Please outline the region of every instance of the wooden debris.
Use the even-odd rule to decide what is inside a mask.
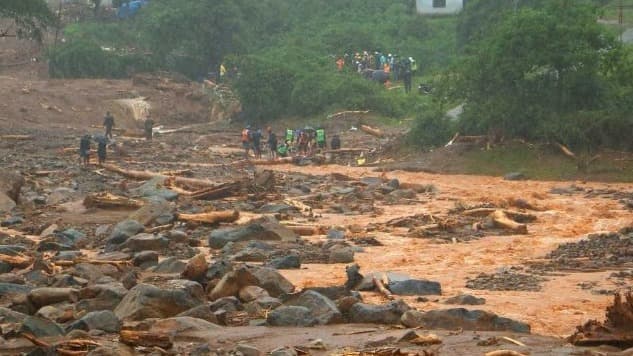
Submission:
[[[121,175],[132,179],[141,180],[149,180],[153,178],[159,177],[163,177],[168,178],[168,177],[159,173],[148,171],[127,170],[112,164],[103,164],[102,167],[107,170]],[[182,185],[199,187],[201,188],[216,187],[218,183],[202,179],[189,178],[183,177],[171,177],[174,183]]]
[[[371,111],[342,111],[344,112],[340,112],[328,115],[327,118],[328,119],[332,119],[336,118],[340,116],[353,115],[360,115],[369,113]]]
[[[394,300],[395,299],[391,292],[386,288],[382,281],[375,277],[373,277],[373,282],[376,287],[380,293],[388,299],[390,300]]]
[[[239,215],[240,215],[238,211],[218,211],[214,212],[210,212],[197,214],[178,214],[177,220],[195,223],[209,224],[214,225],[223,222],[234,222],[239,219]]]
[[[319,235],[323,233],[323,229],[320,227],[309,225],[302,225],[288,224],[282,223],[283,225],[297,234],[301,236],[310,236]]]
[[[125,197],[119,196],[106,192],[96,193],[88,194],[85,199],[83,203],[85,207],[90,208],[113,209],[137,209],[143,206],[145,204],[142,201]]]
[[[166,224],[168,225],[155,226],[157,227],[150,228],[146,228],[144,231],[144,232],[149,234],[153,234],[168,230],[172,229],[174,226],[174,224]]]
[[[162,333],[155,333],[147,331],[121,330],[119,336],[119,341],[125,344],[136,347],[136,346],[149,347],[159,347],[165,349],[169,349],[173,346],[173,342],[171,338],[168,334]]]
[[[84,355],[88,354],[92,350],[102,345],[92,340],[84,339],[79,339],[65,340],[54,344],[50,344],[42,340],[37,339],[36,337],[29,333],[21,333],[20,335],[35,345],[53,352],[57,355],[67,356]]]
[[[309,206],[299,201],[292,199],[284,199],[284,203],[297,209],[298,209],[301,214],[307,217],[311,217],[313,215],[312,212],[312,208]]]
[[[270,165],[277,165],[290,164],[294,162],[295,158],[296,157],[282,157],[275,160],[271,160],[259,159],[247,161],[251,164],[256,165],[261,165],[265,166]]]
[[[532,222],[537,220],[537,217],[534,215],[515,211],[507,210],[500,210],[496,208],[477,208],[475,209],[471,209],[461,212],[462,215],[477,217],[484,217],[489,216],[494,213],[498,211],[502,211],[505,215],[514,220],[518,222]]]
[[[366,125],[361,125],[360,127],[361,131],[362,131],[373,136],[380,138],[384,137],[384,133],[380,129],[376,128]]]
[[[120,271],[124,270],[128,267],[132,266],[132,261],[117,261],[99,260],[80,258],[70,261],[55,261],[54,264],[61,267],[68,267],[83,263],[89,264],[100,265],[112,265]]]
[[[527,234],[528,232],[526,224],[521,224],[509,218],[505,212],[501,210],[497,210],[490,216],[494,224],[499,227],[505,229],[515,232],[519,234]]]
[[[427,335],[422,335],[424,336],[417,335],[419,336],[414,339],[409,341],[411,343],[421,346],[428,346],[433,345],[442,344],[442,341],[437,335],[433,334],[429,334]]]
[[[242,182],[235,182],[231,183],[228,183],[196,191],[186,194],[194,199],[203,200],[213,200],[225,198],[231,196],[241,189],[242,185]]]
[[[523,343],[519,341],[506,336],[503,336],[502,339],[512,343],[519,346],[524,347],[526,347],[527,346]]]
[[[13,256],[4,254],[0,254],[0,262],[8,264],[14,268],[23,269],[29,266],[33,263],[33,259],[27,256],[20,254]]]
[[[607,308],[605,322],[601,323],[595,320],[590,321],[581,326],[577,327],[577,332],[568,338],[569,342],[577,346],[586,347],[604,345],[610,345],[625,349],[633,347],[633,292],[628,292],[622,296],[619,292],[615,295],[613,304]]]
[[[0,135],[0,140],[5,140],[7,141],[11,140],[20,141],[33,140],[33,136],[29,135]]]
[[[527,356],[523,354],[513,350],[496,350],[498,351],[494,351],[486,353],[485,356]]]

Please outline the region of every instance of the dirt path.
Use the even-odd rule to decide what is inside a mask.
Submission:
[[[417,277],[440,281],[445,296],[468,293],[487,298],[487,302],[483,309],[530,323],[535,333],[554,336],[562,336],[571,334],[577,325],[589,319],[603,319],[605,307],[611,300],[611,296],[595,295],[577,285],[582,282],[593,282],[600,288],[613,289],[615,285],[605,280],[611,272],[574,273],[549,278],[540,292],[518,292],[474,291],[465,287],[466,278],[529,261],[543,256],[561,243],[578,240],[585,234],[602,231],[614,231],[632,224],[633,216],[616,201],[599,198],[588,199],[578,195],[570,196],[550,194],[551,188],[569,185],[571,183],[525,181],[512,183],[495,177],[434,175],[422,173],[392,172],[386,175],[402,182],[432,184],[440,190],[438,196],[422,205],[385,207],[385,213],[377,217],[363,216],[325,215],[319,223],[326,226],[360,224],[387,220],[395,217],[446,210],[452,207],[456,201],[472,204],[484,202],[498,203],[511,198],[522,198],[545,210],[537,213],[538,221],[529,225],[530,234],[517,236],[493,236],[459,244],[438,244],[425,239],[415,239],[380,233],[376,237],[386,246],[366,248],[356,259],[364,271],[398,271]],[[344,267],[339,265],[308,265],[304,270],[283,272],[297,286],[340,285],[345,279]],[[380,176],[367,168],[355,168],[336,166],[327,166],[318,168],[318,174],[341,173],[354,177]],[[631,190],[632,184],[575,183],[579,186],[597,189],[612,189]],[[276,170],[315,174],[315,167],[275,166]],[[423,310],[445,306],[434,302],[420,303],[411,298],[408,302]]]

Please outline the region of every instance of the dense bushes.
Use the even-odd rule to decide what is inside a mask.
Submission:
[[[92,42],[80,40],[76,40],[58,46],[49,51],[49,73],[52,78],[121,78],[126,77],[137,71],[147,70],[151,65],[147,58],[141,55],[127,54],[122,54],[112,51],[106,51],[99,46]]]

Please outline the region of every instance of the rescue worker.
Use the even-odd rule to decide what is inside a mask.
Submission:
[[[341,141],[339,135],[334,135],[332,139],[330,144],[330,148],[333,150],[339,150],[341,147]]]
[[[144,125],[144,131],[146,140],[151,141],[153,137],[153,129],[154,121],[150,118],[149,117],[145,120]]]
[[[245,151],[245,156],[247,160],[249,157],[249,153],[251,146],[251,140],[250,125],[248,126],[242,130],[241,137],[242,145]]]
[[[292,142],[294,138],[294,131],[291,129],[286,129],[285,141]]]
[[[276,133],[272,132],[272,127],[268,127],[267,129],[268,135],[268,139],[267,143],[269,148],[270,157],[271,161],[276,159],[277,151],[277,143],[278,145]]]
[[[105,137],[110,139],[113,137],[112,134],[112,128],[115,126],[114,119],[110,112],[108,111],[105,116],[104,119],[103,125],[105,129]]]
[[[406,66],[404,69],[403,75],[403,79],[405,90],[407,94],[411,92],[412,86],[412,71],[410,67]]]
[[[90,135],[86,134],[80,140],[80,146],[79,151],[81,162],[86,166],[90,165],[89,164],[89,160],[91,145],[91,139]]]
[[[280,158],[281,157],[287,157],[289,153],[289,145],[290,145],[289,141],[286,140],[284,143],[277,148],[277,152]]]
[[[257,129],[252,133],[251,137],[252,145],[256,159],[261,159],[262,155],[261,148],[261,143],[262,133],[261,129]]]
[[[96,139],[97,143],[97,147],[98,165],[101,166],[106,161],[107,147],[107,142],[108,138],[106,137],[99,137]]]
[[[327,143],[326,142],[326,134],[324,129],[322,128],[318,128],[316,131],[316,142],[317,146],[319,149],[323,149],[326,148]]]

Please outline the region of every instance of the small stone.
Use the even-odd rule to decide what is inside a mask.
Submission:
[[[317,325],[318,321],[311,315],[310,309],[299,306],[283,306],[274,310],[268,315],[267,322],[272,326],[284,326],[305,327]]]

